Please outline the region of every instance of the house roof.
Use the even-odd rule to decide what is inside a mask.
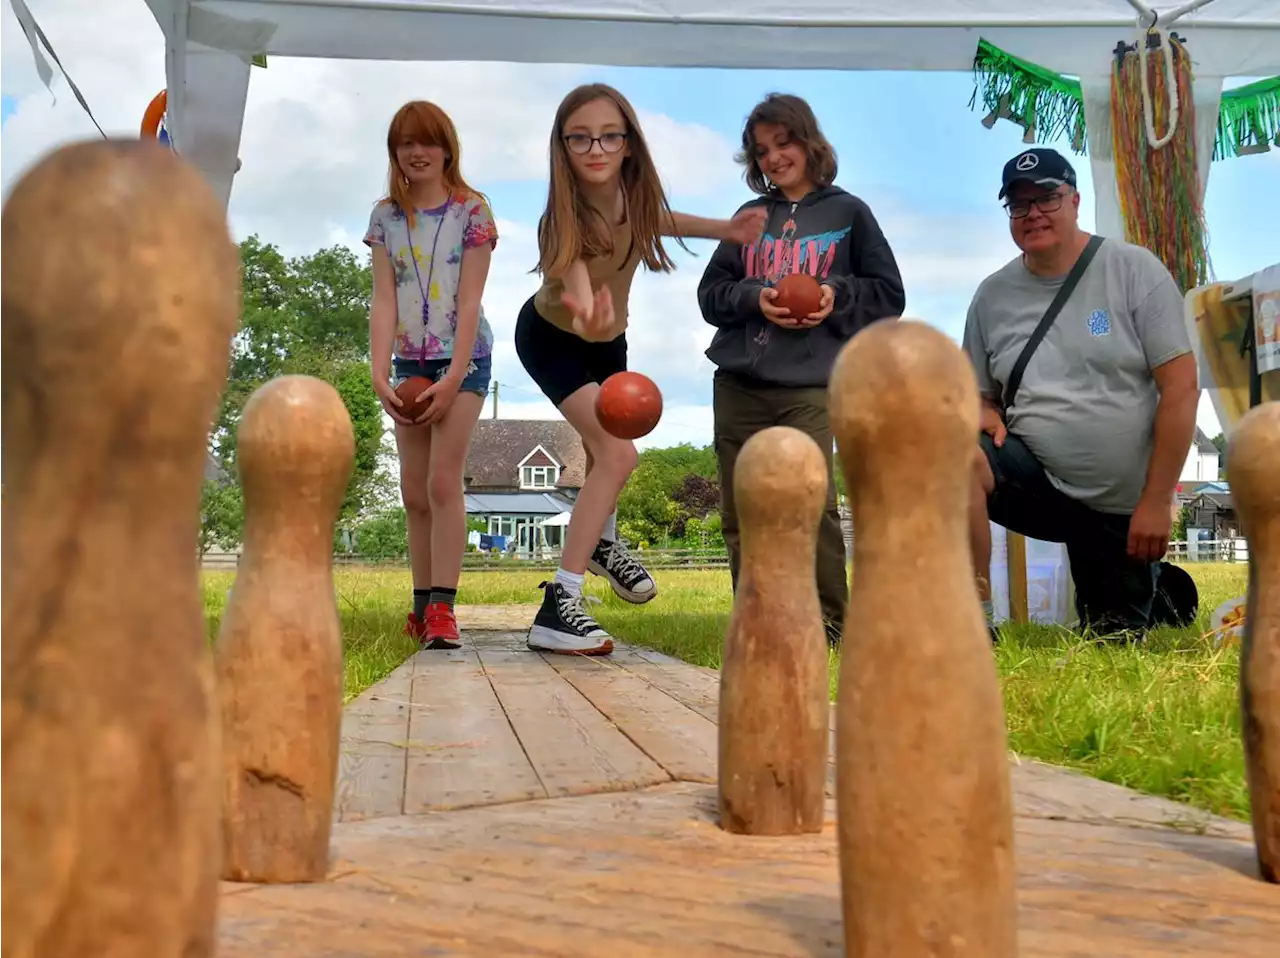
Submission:
[[[539,515],[552,516],[572,511],[573,503],[559,494],[550,493],[517,492],[495,492],[491,493],[467,493],[464,498],[467,513],[473,515]]]
[[[1228,511],[1233,509],[1233,501],[1230,493],[1207,492],[1203,492],[1197,497],[1197,501],[1204,505],[1210,506],[1219,511]]]
[[[1199,453],[1204,454],[1220,455],[1218,448],[1202,429],[1197,426],[1195,430],[1194,443]]]
[[[519,465],[539,444],[562,465],[557,487],[580,488],[585,479],[586,463],[585,451],[577,432],[566,422],[559,420],[521,420],[499,419],[479,419],[473,432],[464,476],[469,489],[518,487]]]

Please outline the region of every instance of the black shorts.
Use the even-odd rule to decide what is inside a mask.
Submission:
[[[515,340],[517,355],[528,374],[552,403],[558,407],[571,395],[584,386],[593,383],[600,384],[610,376],[627,368],[627,347],[625,332],[610,342],[588,342],[542,318],[537,312],[531,297],[521,309],[516,323]]]
[[[1010,531],[1039,540],[1065,544],[1077,599],[1077,609],[1082,625],[1090,625],[1099,632],[1126,630],[1145,631],[1149,626],[1161,564],[1132,559],[1126,552],[1130,515],[1101,513],[1067,496],[1051,483],[1039,461],[1019,438],[1010,432],[999,449],[985,432],[978,437],[995,479],[994,491],[988,496],[988,513],[990,520]]]

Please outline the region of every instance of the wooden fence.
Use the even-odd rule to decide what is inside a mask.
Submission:
[[[727,551],[721,549],[633,549],[632,553],[649,569],[728,569]],[[1244,538],[1192,542],[1176,541],[1170,543],[1166,559],[1172,562],[1248,562],[1248,547]],[[464,554],[463,569],[469,571],[555,570],[559,563],[559,551],[541,550],[533,554],[497,554],[469,551]],[[334,557],[335,565],[342,567],[407,567],[408,558],[373,559],[354,554],[337,553]],[[211,551],[200,558],[202,567],[209,570],[235,570],[239,561],[239,553]]]
[[[681,568],[686,569],[728,569],[728,556],[726,550],[674,549],[632,549],[631,553],[649,569]],[[559,566],[559,550],[540,550],[532,554],[504,554],[484,553],[470,550],[464,553],[462,567],[464,571],[497,571],[554,570]],[[408,558],[375,559],[353,554],[335,553],[334,562],[337,567],[408,567]],[[238,566],[239,553],[209,551],[201,557],[202,568],[213,571],[222,570],[233,570]]]

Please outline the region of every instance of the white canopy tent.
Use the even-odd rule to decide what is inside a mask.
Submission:
[[[1110,66],[1117,41],[1133,42],[1151,14],[1144,0],[789,0],[783,5],[774,0],[146,0],[167,40],[168,131],[177,150],[204,171],[226,203],[235,171],[253,55],[371,59],[588,63],[608,65],[743,68],[942,71],[970,71],[979,39],[984,39],[1018,57],[1081,79],[1095,190],[1095,229],[1113,235],[1122,235],[1108,135]],[[1194,63],[1201,187],[1206,186],[1223,77],[1280,74],[1280,0],[1191,0],[1157,10],[1159,29],[1175,29],[1187,43]]]

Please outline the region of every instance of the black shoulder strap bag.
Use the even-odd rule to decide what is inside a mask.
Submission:
[[[1051,304],[1021,352],[1011,372],[1003,394],[1003,409],[1008,410],[1011,406],[1028,362],[1066,302],[1072,294],[1103,241],[1103,237],[1093,234],[1090,238]]]

